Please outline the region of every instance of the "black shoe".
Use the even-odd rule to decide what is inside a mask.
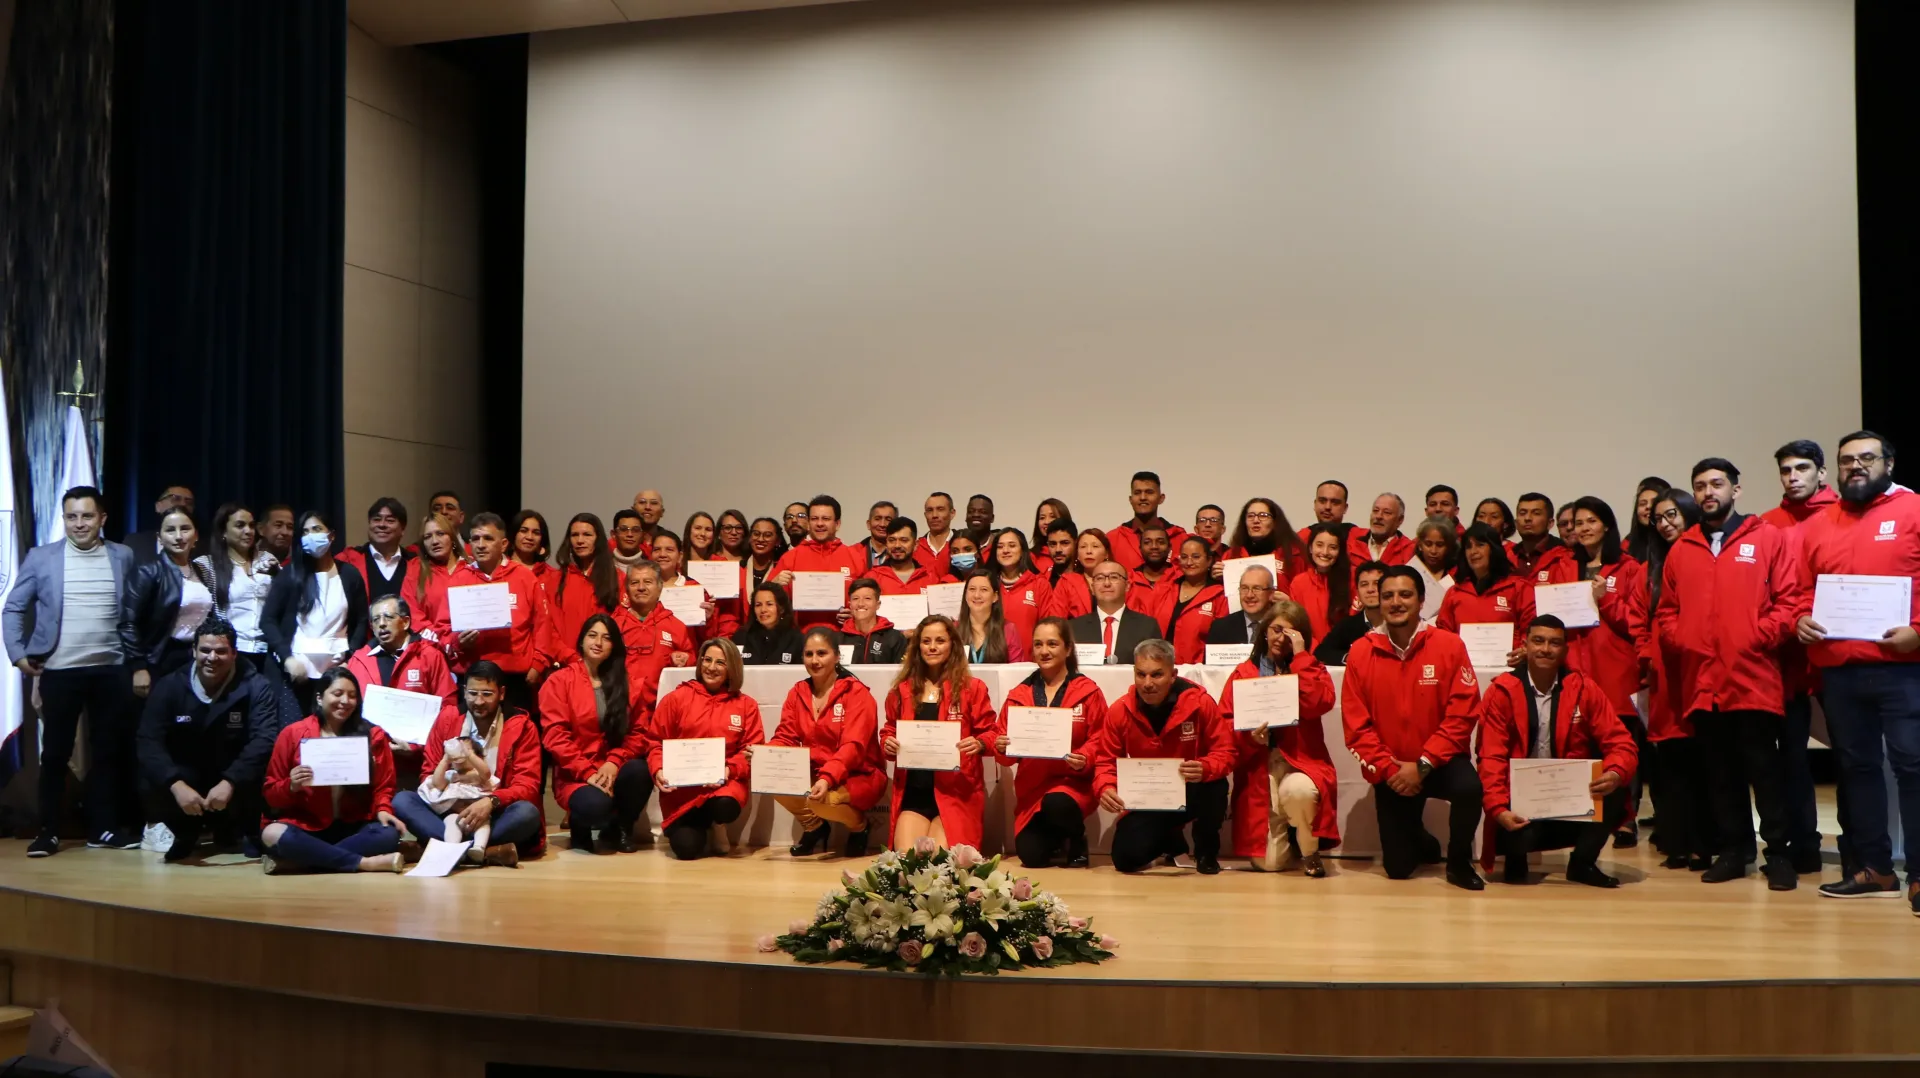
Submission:
[[[256,835],[247,835],[241,840],[240,849],[241,855],[248,859],[257,859],[263,855]]]
[[[1610,889],[1617,888],[1620,882],[1617,878],[1609,875],[1598,869],[1597,865],[1589,864],[1578,866],[1568,866],[1567,877],[1570,881],[1600,888]]]
[[[1631,849],[1638,846],[1639,840],[1637,832],[1633,830],[1623,830],[1616,832],[1613,836],[1612,844],[1614,849]]]
[[[578,851],[585,852],[590,854],[595,852],[595,845],[593,832],[590,828],[575,826],[571,831],[571,849]]]
[[[1766,863],[1764,873],[1767,879],[1769,891],[1789,891],[1797,888],[1797,874],[1791,862],[1783,858],[1773,858]]]
[[[633,853],[638,848],[634,843],[628,828],[617,823],[603,828],[600,835],[600,842],[622,853]]]
[[[1799,874],[1819,874],[1823,869],[1823,860],[1818,845],[1810,848],[1804,845],[1795,845],[1791,860],[1794,871]]]
[[[1820,886],[1818,892],[1822,897],[1837,898],[1897,898],[1901,894],[1897,876],[1876,877],[1873,873],[1863,870],[1853,876]]]
[[[844,848],[844,856],[852,858],[863,857],[867,854],[869,830],[848,831]]]
[[[1205,875],[1217,875],[1221,870],[1217,857],[1210,855],[1202,854],[1195,857],[1195,862],[1197,873]]]
[[[1451,867],[1447,869],[1445,878],[1449,884],[1470,891],[1483,891],[1485,887],[1484,881],[1471,866],[1465,867]]]
[[[791,857],[805,857],[824,850],[830,836],[830,826],[824,823],[812,830],[804,831],[799,841],[788,848]]]
[[[1916,917],[1920,917],[1920,887],[1909,886],[1908,898],[1911,910]]]
[[[1420,863],[1427,865],[1442,864],[1446,862],[1445,854],[1438,840],[1430,835],[1422,835],[1425,841],[1421,846]]]
[[[39,835],[28,847],[27,856],[34,858],[47,857],[59,852],[60,841],[57,835],[51,831],[42,831]]]
[[[1082,837],[1077,839],[1068,839],[1064,868],[1087,868],[1091,865],[1086,839]]]
[[[1664,859],[1661,863],[1662,868],[1680,870],[1690,868],[1691,860],[1686,854],[1675,854]]]
[[[125,833],[110,830],[101,832],[87,841],[88,848],[127,850],[138,850],[141,845],[141,838],[138,834]]]
[[[197,842],[189,841],[183,841],[178,836],[164,854],[162,859],[166,863],[178,863],[190,859],[195,855]]]
[[[1638,825],[1643,828],[1651,829],[1658,827],[1658,821],[1656,816],[1649,816],[1638,820]]]
[[[1713,861],[1711,866],[1701,875],[1701,881],[1707,883],[1719,883],[1739,879],[1746,875],[1745,866],[1738,857],[1731,857],[1723,855]]]
[[[1713,862],[1713,858],[1703,855],[1691,858],[1688,867],[1690,871],[1697,872],[1703,872],[1710,868]]]
[[[1525,859],[1520,857],[1508,856],[1505,860],[1503,871],[1503,882],[1509,884],[1526,884],[1531,882],[1528,863]]]

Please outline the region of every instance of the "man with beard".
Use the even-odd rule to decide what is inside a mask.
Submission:
[[[1535,584],[1570,583],[1579,580],[1579,571],[1566,544],[1549,533],[1555,518],[1553,502],[1545,495],[1535,491],[1520,496],[1515,505],[1516,528],[1518,537],[1509,550],[1516,575],[1523,576]]]
[[[917,540],[915,523],[911,517],[898,517],[890,520],[885,545],[885,563],[865,572],[862,578],[876,581],[882,595],[922,595],[927,586],[948,582],[945,578],[916,560]]]
[[[793,502],[786,507],[783,516],[783,525],[789,547],[795,546],[807,540],[809,532],[808,525],[809,505],[805,502]]]
[[[1163,581],[1176,582],[1180,574],[1171,566],[1172,546],[1167,529],[1159,524],[1151,524],[1139,532],[1141,563],[1129,571],[1129,607],[1144,613],[1151,613],[1155,601],[1154,594]]]
[[[1166,497],[1157,472],[1141,471],[1134,474],[1130,482],[1129,504],[1133,515],[1126,521],[1110,529],[1106,533],[1113,559],[1131,572],[1145,561],[1143,549],[1146,528],[1157,526],[1163,528],[1167,536],[1170,550],[1177,549],[1188,533],[1158,515]]]
[[[1710,884],[1745,876],[1745,846],[1752,831],[1748,787],[1760,816],[1768,888],[1776,891],[1797,887],[1783,791],[1784,685],[1779,658],[1780,647],[1793,635],[1804,593],[1792,536],[1756,517],[1739,514],[1734,507],[1739,491],[1739,470],[1724,458],[1706,458],[1692,468],[1693,493],[1703,516],[1699,526],[1683,532],[1667,556],[1656,618],[1661,636],[1680,655],[1679,670],[1670,670],[1679,687],[1678,709],[1689,716],[1702,745],[1721,843],[1719,855],[1701,879]]]
[[[1906,623],[1888,627],[1879,640],[1837,640],[1810,616],[1812,596],[1803,597],[1796,629],[1812,663],[1823,671],[1825,708],[1839,766],[1845,810],[1841,821],[1860,866],[1850,877],[1819,889],[1826,898],[1899,897],[1899,885],[1893,871],[1882,755],[1891,761],[1898,788],[1909,876],[1906,895],[1910,909],[1920,917],[1920,703],[1920,585]],[[1841,439],[1836,456],[1840,501],[1807,520],[1800,531],[1805,579],[1816,580],[1819,574],[1855,574],[1920,580],[1920,497],[1893,482],[1894,446],[1872,431],[1858,431]]]

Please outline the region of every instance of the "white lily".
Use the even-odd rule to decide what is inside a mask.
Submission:
[[[957,926],[954,914],[959,905],[958,900],[946,894],[926,895],[912,915],[910,923],[923,928],[923,933],[928,942],[953,935]]]
[[[872,933],[889,937],[896,935],[900,929],[909,923],[915,912],[911,903],[903,899],[872,899],[865,906]]]

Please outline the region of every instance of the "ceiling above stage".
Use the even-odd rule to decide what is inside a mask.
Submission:
[[[381,43],[391,47],[441,41],[723,13],[844,2],[849,0],[349,0],[349,19]]]

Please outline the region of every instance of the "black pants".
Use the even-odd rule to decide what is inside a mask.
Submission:
[[[686,812],[663,829],[675,858],[683,860],[697,859],[707,853],[709,828],[714,824],[727,825],[738,819],[743,807],[740,801],[728,796],[721,795],[712,797]]]
[[[1425,779],[1418,793],[1410,797],[1397,793],[1384,781],[1373,786],[1383,865],[1390,879],[1407,879],[1423,861],[1422,851],[1430,844],[1422,817],[1428,798],[1437,798],[1450,802],[1448,861],[1451,868],[1471,869],[1473,844],[1481,816],[1482,789],[1477,773],[1463,754],[1434,769]]]
[[[1656,795],[1659,815],[1659,829],[1667,856],[1711,857],[1719,850],[1718,829],[1715,820],[1714,805],[1697,737],[1678,737],[1653,743],[1658,762]]]
[[[1190,821],[1193,825],[1193,851],[1196,857],[1219,857],[1220,833],[1228,808],[1228,781],[1223,778],[1212,782],[1188,783],[1186,787],[1186,808],[1182,811],[1133,811],[1121,816],[1112,838],[1111,855],[1114,868],[1123,872],[1136,872],[1148,868],[1163,855],[1185,852],[1186,845],[1181,832]]]
[[[1782,794],[1783,770],[1780,743],[1784,722],[1780,715],[1750,711],[1694,712],[1692,724],[1701,743],[1719,838],[1717,855],[1745,859],[1753,831],[1748,789],[1760,817],[1760,833],[1768,860],[1790,856],[1785,806]]]
[[[1055,852],[1072,843],[1076,852],[1083,849],[1086,841],[1085,820],[1078,803],[1065,793],[1054,792],[1044,795],[1038,810],[1016,837],[1016,853],[1024,866],[1038,866],[1049,862]]]
[[[1795,852],[1808,851],[1817,854],[1822,844],[1818,820],[1814,782],[1811,772],[1809,751],[1812,699],[1804,694],[1787,701],[1780,738],[1783,807],[1786,814],[1787,837]]]
[[[653,788],[652,777],[644,760],[634,759],[622,766],[615,775],[612,796],[592,785],[583,785],[574,791],[566,807],[573,831],[595,830],[617,823],[622,830],[630,830],[645,808]]]
[[[142,791],[147,818],[165,824],[178,842],[189,848],[195,845],[204,830],[210,829],[218,846],[231,846],[246,838],[257,838],[260,831],[263,804],[260,785],[234,785],[233,794],[225,810],[193,816],[182,811],[170,788],[147,786]],[[219,774],[209,772],[210,776],[194,773],[183,775],[182,779],[196,792],[204,796],[222,780]]]
[[[1575,820],[1537,820],[1516,831],[1497,830],[1497,848],[1504,856],[1524,861],[1530,852],[1571,848],[1567,866],[1569,873],[1594,865],[1612,833],[1630,815],[1629,792],[1625,785],[1603,799],[1603,820],[1594,822]]]
[[[137,815],[132,788],[133,723],[137,714],[129,669],[122,664],[46,671],[40,676],[42,753],[37,793],[42,830],[59,832],[66,779],[82,713],[88,716],[88,769],[83,786],[83,806],[88,837],[131,824]]]
[[[1657,764],[1651,751],[1645,724],[1636,712],[1625,712],[1618,716],[1634,738],[1639,766],[1626,787],[1629,792],[1628,811],[1621,822],[1631,831],[1637,823],[1644,792],[1649,791],[1656,781]]]

